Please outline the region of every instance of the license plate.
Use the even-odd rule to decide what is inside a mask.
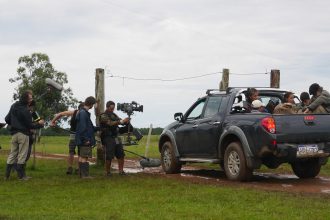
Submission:
[[[317,145],[298,145],[297,152],[297,157],[302,157],[313,156],[317,154],[319,150]]]

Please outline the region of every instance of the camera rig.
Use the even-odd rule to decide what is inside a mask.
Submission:
[[[141,105],[134,101],[130,102],[132,103],[117,103],[117,110],[120,111],[121,111],[127,114],[129,119],[131,119],[131,117],[134,113],[134,111],[139,112],[143,112],[143,105]],[[129,125],[128,127],[126,143],[124,145],[128,146],[133,145],[137,145],[137,141],[133,141],[131,138],[131,133]]]
[[[141,112],[143,112],[143,105],[141,105],[134,101],[130,102],[132,103],[118,103],[117,106],[117,110],[120,111],[125,112],[129,117],[134,114],[134,111]]]

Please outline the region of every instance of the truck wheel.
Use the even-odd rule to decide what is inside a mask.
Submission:
[[[295,162],[291,164],[292,169],[296,176],[297,176],[300,178],[312,178],[316,177],[319,173],[321,168],[321,165],[318,158],[311,158],[313,159],[301,160],[295,161]]]
[[[162,145],[161,154],[161,161],[162,167],[166,174],[170,174],[179,173],[181,169],[181,164],[177,157],[175,155],[173,146],[171,142],[167,141]]]
[[[228,145],[228,146],[225,151],[224,160],[224,167],[225,173],[227,177],[229,180],[238,181],[249,181],[252,177],[253,171],[254,170],[247,167],[246,159],[241,145],[239,142],[233,142]]]

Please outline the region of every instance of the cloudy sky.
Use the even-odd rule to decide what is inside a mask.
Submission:
[[[298,93],[307,89],[311,83],[318,82],[330,90],[330,12],[330,1],[316,1],[292,0],[264,1],[180,0],[102,0],[57,1],[39,0],[0,0],[0,83],[1,95],[0,118],[4,118],[12,102],[12,95],[15,85],[10,84],[8,79],[14,76],[17,68],[17,60],[21,56],[38,52],[47,53],[56,69],[68,73],[69,85],[78,99],[83,100],[86,96],[94,95],[95,68],[105,68],[108,74],[140,78],[154,78],[171,79],[218,72],[227,67],[234,73],[260,73],[276,69],[281,70],[281,88],[293,90]],[[198,97],[203,96],[207,88],[217,88],[221,77],[220,73],[197,79],[173,82],[142,81],[124,80],[110,77],[106,78],[106,99],[121,102],[134,100],[144,105],[145,109],[144,113],[137,113],[133,120],[138,127],[147,127],[151,122],[156,126],[164,126],[173,120],[173,114],[180,111],[184,112]],[[230,75],[230,86],[269,86],[269,75],[240,76]]]

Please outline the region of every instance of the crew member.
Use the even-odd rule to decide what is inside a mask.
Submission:
[[[252,107],[252,102],[259,99],[259,91],[257,89],[253,88],[249,88],[247,89],[246,100],[246,105],[247,105],[246,107],[249,112],[251,112],[253,108]]]
[[[302,101],[298,104],[297,105],[298,113],[303,113],[306,109],[307,107],[311,102],[310,96],[308,92],[302,92],[300,95],[300,101]]]
[[[111,171],[110,173],[112,159],[116,156],[118,163],[119,175],[125,175],[124,169],[124,159],[125,155],[121,141],[118,135],[123,133],[127,133],[129,129],[132,133],[134,129],[130,124],[130,119],[126,118],[122,119],[114,113],[115,105],[114,101],[108,101],[106,104],[106,111],[100,115],[100,124],[102,133],[101,134],[102,143],[105,147],[105,176],[111,176]],[[118,128],[120,124],[122,127]]]
[[[313,95],[311,102],[311,103],[304,112],[304,113],[309,114],[307,113],[324,114],[330,113],[330,93],[322,88],[319,84],[315,83],[314,83],[310,86],[309,91],[310,95]]]
[[[68,146],[69,148],[69,152],[67,161],[67,165],[68,167],[66,173],[68,175],[72,175],[73,173],[74,156],[76,153],[76,143],[75,139],[76,125],[76,116],[78,112],[84,105],[84,103],[80,103],[77,110],[71,110],[58,113],[55,116],[52,120],[50,125],[51,127],[55,127],[58,120],[62,118],[63,117],[71,117],[70,122],[70,137]],[[78,170],[79,170],[77,167],[76,171],[78,174]]]
[[[96,99],[91,96],[85,99],[84,105],[78,112],[76,116],[76,131],[75,140],[78,147],[79,158],[79,162],[80,178],[91,178],[89,174],[89,164],[88,159],[92,157],[92,146],[95,146],[95,139],[94,132],[98,130],[93,124],[90,118],[89,110],[93,108],[96,103]]]
[[[39,120],[35,125],[32,121],[33,119],[28,107],[32,103],[33,99],[32,91],[29,90],[22,93],[18,102],[14,103],[11,107],[10,110],[5,119],[6,123],[10,126],[10,130],[12,137],[12,142],[11,150],[8,157],[7,162],[6,170],[5,179],[9,179],[11,170],[15,162],[17,162],[17,168],[18,178],[21,180],[27,180],[25,172],[25,165],[27,157],[29,146],[29,137],[31,129],[38,129],[44,127],[44,120]]]
[[[290,92],[286,92],[284,95],[283,99],[283,103],[280,104],[276,106],[274,110],[274,114],[296,114],[298,110],[295,105],[294,98],[294,93]]]
[[[264,103],[263,103],[259,100],[254,100],[252,103],[251,108],[252,106],[252,110],[251,113],[268,113],[267,109],[265,107]]]

